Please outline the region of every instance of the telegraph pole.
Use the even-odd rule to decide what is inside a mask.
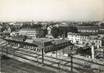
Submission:
[[[92,43],[91,48],[91,55],[92,59],[94,59],[94,55],[95,54],[94,50],[95,52],[94,47],[94,43]]]
[[[72,50],[73,50],[73,46],[72,45],[70,53],[71,65],[71,72],[73,73],[73,56],[74,54]]]
[[[71,72],[73,72],[73,55],[72,54],[70,55],[71,61]]]
[[[42,48],[42,63],[44,66],[44,48]]]

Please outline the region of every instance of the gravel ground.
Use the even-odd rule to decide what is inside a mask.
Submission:
[[[13,59],[3,59],[1,60],[0,58],[1,63],[0,64],[1,67],[0,68],[2,73],[57,73],[55,72],[41,68],[40,68],[36,66],[28,65],[30,64],[20,62]]]

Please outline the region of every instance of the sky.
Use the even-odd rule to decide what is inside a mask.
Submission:
[[[38,21],[36,20],[41,21],[93,21],[100,20],[98,21],[104,20],[104,0],[0,0],[0,21],[32,21],[30,20]]]

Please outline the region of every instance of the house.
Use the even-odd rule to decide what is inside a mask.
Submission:
[[[24,28],[20,29],[19,33],[18,31],[19,35],[22,35],[33,38],[42,37],[43,37],[43,33],[44,31],[42,29],[38,28]]]
[[[88,36],[80,33],[73,33],[69,32],[67,37],[69,41],[70,39],[71,43],[79,45],[84,45],[88,44],[89,46],[93,45],[91,44],[94,43],[94,47],[98,48],[102,47],[102,39],[100,38],[96,35],[92,35]]]
[[[75,33],[69,32],[67,37],[69,41],[70,40],[72,43],[77,44],[85,44],[85,41],[88,41],[88,36],[84,35],[82,35],[79,33]]]

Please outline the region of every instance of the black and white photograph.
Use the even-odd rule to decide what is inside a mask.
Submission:
[[[0,73],[104,73],[104,0],[0,0]]]

